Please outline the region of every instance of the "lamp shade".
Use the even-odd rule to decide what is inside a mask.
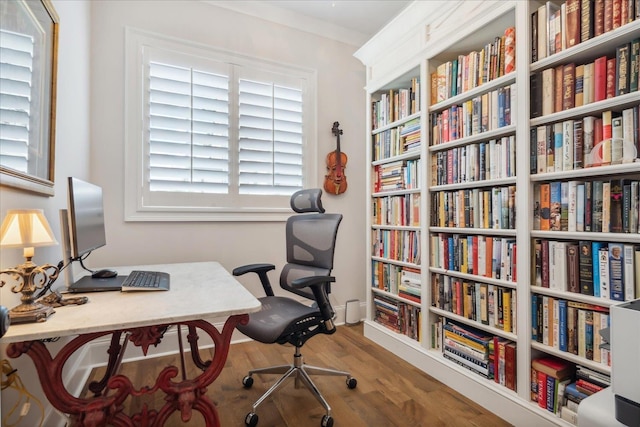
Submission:
[[[28,210],[9,210],[2,223],[0,230],[0,247],[31,247],[55,245],[57,242],[47,221],[41,209],[30,209]]]

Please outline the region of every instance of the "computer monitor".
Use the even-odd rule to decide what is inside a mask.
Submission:
[[[106,245],[105,227],[103,203],[102,188],[96,185],[86,182],[74,177],[68,177],[68,206],[67,213],[68,217],[69,247],[71,260],[76,260],[80,259],[90,252],[96,249]]]

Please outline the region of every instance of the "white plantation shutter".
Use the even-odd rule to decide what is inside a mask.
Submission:
[[[0,164],[23,173],[29,173],[29,152],[30,106],[32,83],[34,42],[31,36],[0,30]]]
[[[282,221],[291,214],[289,198],[296,190],[315,186],[317,181],[315,123],[316,75],[314,71],[219,50],[202,45],[128,28],[126,34],[125,180],[136,184],[125,186],[125,217],[127,221],[199,221],[204,220],[237,221]]]
[[[283,87],[268,83],[239,79],[239,169],[238,178],[240,194],[289,195],[302,188],[303,156],[302,148],[303,134],[302,90]]]
[[[228,77],[172,65],[150,62],[149,68],[149,191],[166,191],[227,194],[229,190],[229,85]]]

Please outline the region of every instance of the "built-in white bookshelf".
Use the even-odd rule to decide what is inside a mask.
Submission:
[[[600,241],[639,245],[640,235],[636,232],[605,233],[541,230],[535,220],[538,187],[551,181],[639,180],[640,163],[632,162],[568,170],[532,171],[531,146],[532,129],[611,111],[615,114],[638,106],[638,91],[542,115],[531,112],[531,77],[543,70],[570,63],[582,64],[604,55],[615,56],[617,47],[640,37],[640,21],[629,22],[607,33],[532,62],[533,13],[548,2],[495,1],[467,2],[438,2],[436,11],[426,2],[416,2],[356,53],[367,69],[367,152],[368,159],[366,228],[371,254],[367,261],[367,313],[364,327],[366,336],[515,425],[572,425],[558,415],[532,401],[531,360],[549,355],[608,375],[611,371],[609,364],[559,349],[557,342],[539,342],[531,329],[535,326],[532,302],[539,297],[549,301],[563,300],[579,307],[598,306],[606,309],[616,301],[565,289],[540,286],[535,275],[536,242],[541,240],[570,242]],[[445,324],[471,329],[480,336],[495,337],[492,343],[515,351],[515,377],[510,384],[482,375],[482,369],[474,369],[445,351]],[[504,71],[470,85],[456,84],[456,91],[442,92],[430,76],[478,54],[480,65],[484,54],[495,43],[503,43],[506,36],[514,38],[515,61]],[[417,109],[387,122],[377,123],[377,103],[394,92],[413,87],[419,81]],[[420,144],[405,152],[396,150],[382,157],[376,143],[382,134],[398,133],[406,125],[420,123]],[[380,187],[380,170],[400,165],[417,166],[415,186],[399,188]],[[479,269],[478,258],[488,261],[487,240],[499,246],[501,265]],[[381,252],[380,240],[400,242],[418,256],[410,259],[403,253]],[[473,105],[500,106],[499,110],[478,116],[479,123],[474,123]],[[454,287],[470,294],[471,301],[444,300]],[[443,128],[445,120],[451,126],[451,116],[467,118],[454,132]],[[494,215],[485,220],[487,203],[499,206],[501,215]],[[410,219],[398,217],[399,206],[416,211]],[[498,292],[503,313],[482,309],[498,303]],[[477,169],[481,151],[485,157],[482,174]],[[413,290],[402,292],[403,278],[413,286]],[[390,310],[397,309],[401,328]],[[560,11],[563,2],[554,2]]]

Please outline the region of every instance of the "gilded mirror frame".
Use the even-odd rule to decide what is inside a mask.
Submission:
[[[54,196],[56,100],[57,66],[59,18],[50,0],[9,0],[0,2],[0,40],[0,53],[4,50],[0,78],[5,89],[0,88],[0,94],[9,102],[2,102],[0,108],[8,108],[0,111],[4,117],[0,121],[0,185],[48,196]],[[16,46],[20,46],[16,55],[12,56]],[[13,84],[17,89],[8,89]]]

